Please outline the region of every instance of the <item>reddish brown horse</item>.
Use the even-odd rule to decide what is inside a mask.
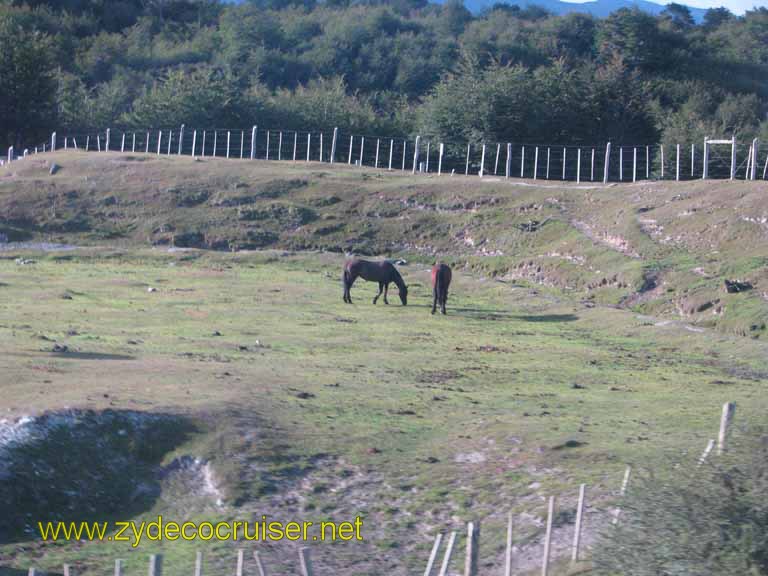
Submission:
[[[384,303],[388,304],[387,295],[389,283],[395,283],[399,290],[399,296],[403,306],[407,304],[407,287],[401,276],[393,264],[386,261],[379,261],[375,262],[354,258],[345,263],[343,272],[344,302],[352,304],[350,289],[357,278],[361,276],[364,280],[378,282],[379,286],[379,293],[373,298],[373,305],[377,303],[378,298],[384,293]]]
[[[434,314],[439,304],[442,314],[446,314],[446,306],[448,295],[448,291],[452,276],[451,268],[447,265],[443,263],[436,263],[433,267],[431,273],[431,278],[433,289],[433,305],[431,313]]]

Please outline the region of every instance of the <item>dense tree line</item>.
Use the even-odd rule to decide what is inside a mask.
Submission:
[[[724,9],[709,10],[703,23],[696,25],[685,7],[671,3],[659,18],[636,10],[620,10],[603,20],[580,14],[553,16],[540,9],[498,5],[476,17],[455,0],[439,5],[419,0],[253,0],[233,5],[214,0],[0,0],[0,137],[9,144],[35,141],[54,125],[59,131],[80,132],[105,128],[178,126],[243,127],[251,124],[292,129],[328,129],[336,126],[355,133],[389,135],[421,134],[451,142],[490,140],[565,143],[615,141],[627,143],[700,141],[705,135],[768,136],[768,9],[760,8],[738,18]]]

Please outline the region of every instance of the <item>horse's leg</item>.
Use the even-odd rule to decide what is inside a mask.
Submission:
[[[373,302],[374,306],[376,304],[378,299],[381,295],[383,290],[384,290],[384,286],[382,282],[379,282],[379,290],[378,294],[374,297]],[[385,303],[386,301],[386,296],[385,298]]]
[[[351,287],[354,282],[355,278],[351,275],[345,276],[344,281],[344,301],[349,304],[352,304],[351,293]]]
[[[384,302],[387,306],[388,304],[387,296],[388,292],[388,289],[389,283],[387,282],[388,283],[384,283]]]
[[[431,314],[435,314],[438,302],[439,296],[438,288],[434,286],[433,291],[433,304],[431,312]]]
[[[448,294],[447,296],[447,290],[445,290],[442,295],[441,302],[441,311],[444,316],[446,313],[446,307]]]

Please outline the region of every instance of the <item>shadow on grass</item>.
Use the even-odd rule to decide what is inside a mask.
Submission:
[[[25,423],[0,428],[4,440],[0,447],[0,543],[25,542],[39,537],[38,522],[102,522],[131,517],[151,508],[160,494],[159,466],[165,455],[186,441],[197,428],[191,421],[178,415],[122,410],[73,410],[46,414]]]
[[[69,350],[65,352],[51,351],[50,354],[60,358],[66,358],[82,360],[134,360],[135,356],[123,354],[104,353],[92,352],[87,352],[69,351]]]

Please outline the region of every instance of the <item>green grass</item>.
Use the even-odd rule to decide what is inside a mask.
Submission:
[[[447,317],[429,315],[428,271],[418,262],[401,268],[410,290],[409,306],[373,304],[374,286],[361,282],[352,289],[353,307],[341,302],[340,257],[327,254],[225,254],[132,249],[33,256],[37,263],[19,266],[10,254],[0,261],[0,384],[4,417],[11,419],[71,407],[169,413],[193,423],[196,432],[161,456],[163,465],[184,454],[210,460],[225,501],[220,509],[205,495],[188,495],[184,487],[165,482],[162,495],[130,518],[248,518],[264,513],[283,520],[331,518],[341,520],[364,514],[366,543],[315,546],[316,562],[325,572],[380,574],[422,568],[435,530],[458,528],[468,519],[482,518],[484,560],[499,563],[507,510],[542,516],[544,495],[557,494],[572,509],[578,482],[588,482],[594,505],[605,507],[617,489],[625,464],[651,465],[670,451],[698,453],[716,432],[721,402],[737,401],[740,421],[764,414],[765,344],[716,332],[696,333],[677,325],[657,326],[627,310],[582,304],[514,282],[483,279],[457,269]],[[128,557],[127,574],[143,572],[145,553],[163,550],[168,575],[189,571],[200,543],[148,543],[135,552],[122,544],[47,545],[28,539],[0,547],[5,567],[51,569],[68,560],[81,570],[106,570],[115,556]],[[275,570],[295,568],[295,545],[286,543],[259,546]],[[232,570],[235,544],[206,545],[210,566]],[[535,547],[541,529],[523,521],[518,538]],[[68,345],[70,353],[51,353],[54,343]],[[578,448],[558,448],[571,439],[583,443]]]

